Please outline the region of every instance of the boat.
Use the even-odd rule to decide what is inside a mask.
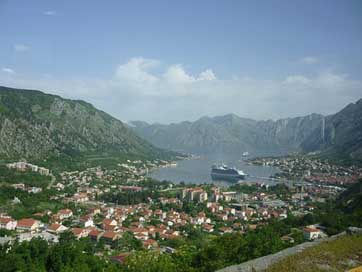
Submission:
[[[249,152],[247,151],[245,152],[244,153],[243,151],[242,156],[245,157],[249,156]]]
[[[213,165],[211,171],[211,178],[214,180],[219,180],[236,181],[240,180],[245,179],[246,175],[244,172],[235,168],[231,168],[224,164],[222,165]]]

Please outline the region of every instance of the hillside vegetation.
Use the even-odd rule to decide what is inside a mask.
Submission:
[[[270,272],[278,272],[289,271],[301,272],[336,271],[345,271],[362,265],[362,235],[345,235],[335,240],[324,242],[314,247],[306,249],[301,253],[287,257],[271,266],[265,271]]]
[[[43,93],[39,91],[15,89],[0,86],[0,158],[7,160],[26,159],[43,165],[60,166],[67,169],[84,164],[100,164],[109,165],[119,160],[127,158],[148,158],[168,158],[173,154],[155,147],[139,137],[123,123],[104,112],[97,109],[90,104],[83,101],[64,99],[58,96]]]

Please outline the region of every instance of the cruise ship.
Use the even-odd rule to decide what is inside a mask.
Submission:
[[[240,180],[245,178],[246,174],[242,171],[235,168],[229,168],[228,166],[224,165],[213,165],[212,167],[211,174],[211,178],[215,180],[219,180],[236,181]]]

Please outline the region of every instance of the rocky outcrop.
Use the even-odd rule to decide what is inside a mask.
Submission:
[[[323,242],[332,241],[346,234],[344,231],[343,233],[333,236],[316,240],[312,242],[306,242],[293,247],[288,248],[273,254],[258,258],[238,265],[235,265],[218,270],[218,272],[259,272],[264,271],[273,264],[278,262],[285,258],[299,253],[303,251],[308,248],[313,247]]]

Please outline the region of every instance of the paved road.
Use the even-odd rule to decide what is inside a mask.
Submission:
[[[53,185],[56,180],[55,176],[52,174],[50,174],[51,178],[51,181],[47,187],[47,189],[50,189]]]

